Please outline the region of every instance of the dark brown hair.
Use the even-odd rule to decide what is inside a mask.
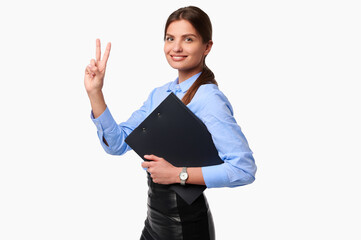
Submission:
[[[212,27],[211,22],[208,16],[204,11],[197,7],[191,6],[187,6],[189,7],[184,7],[177,10],[172,13],[168,18],[165,27],[164,36],[164,40],[166,37],[166,33],[169,26],[172,22],[179,20],[186,20],[191,23],[193,27],[194,27],[201,37],[203,43],[208,43],[212,38]],[[204,84],[208,84],[212,83],[218,85],[215,79],[213,72],[206,66],[204,57],[203,63],[203,67],[201,75],[197,79],[182,98],[182,102],[187,105],[192,99],[200,86]]]

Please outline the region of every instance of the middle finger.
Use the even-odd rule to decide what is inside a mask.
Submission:
[[[111,47],[111,43],[109,42],[106,47],[103,57],[102,62],[103,60],[104,65],[106,65],[110,54]]]

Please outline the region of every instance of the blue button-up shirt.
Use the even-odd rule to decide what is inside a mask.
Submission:
[[[218,88],[216,84],[206,84],[200,86],[192,100],[187,106],[195,115],[203,121],[211,135],[220,157],[225,163],[213,166],[202,167],[202,172],[206,186],[209,188],[220,187],[234,187],[252,183],[255,179],[256,167],[255,162],[247,141],[238,124],[233,116],[233,110],[231,105],[227,98]],[[127,121],[117,124],[110,112],[108,107],[96,120],[91,112],[91,117],[97,128],[97,133],[102,146],[107,153],[114,155],[121,155],[131,149],[124,141],[127,136],[168,96],[172,91],[180,100],[201,73],[199,73],[179,84],[177,79],[153,90],[148,97],[140,109],[136,110]],[[104,144],[103,137],[108,144]]]

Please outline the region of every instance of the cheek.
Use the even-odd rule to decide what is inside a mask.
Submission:
[[[189,48],[185,47],[183,50],[187,51],[191,56],[192,54],[192,57],[198,59],[198,58],[202,58],[203,57],[204,49],[203,50],[202,46],[190,46]]]
[[[169,53],[170,49],[171,51],[171,46],[168,44],[164,44],[164,52],[165,54]]]
[[[203,57],[203,51],[202,51],[198,49],[192,52],[192,58],[196,61],[200,61]]]

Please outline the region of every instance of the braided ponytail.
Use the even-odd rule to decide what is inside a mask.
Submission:
[[[207,67],[205,63],[204,63],[202,72],[200,76],[198,78],[192,85],[188,90],[184,96],[183,95],[182,101],[185,105],[189,104],[193,98],[197,91],[200,86],[204,84],[210,84],[212,83],[218,85],[215,79],[214,73]]]

